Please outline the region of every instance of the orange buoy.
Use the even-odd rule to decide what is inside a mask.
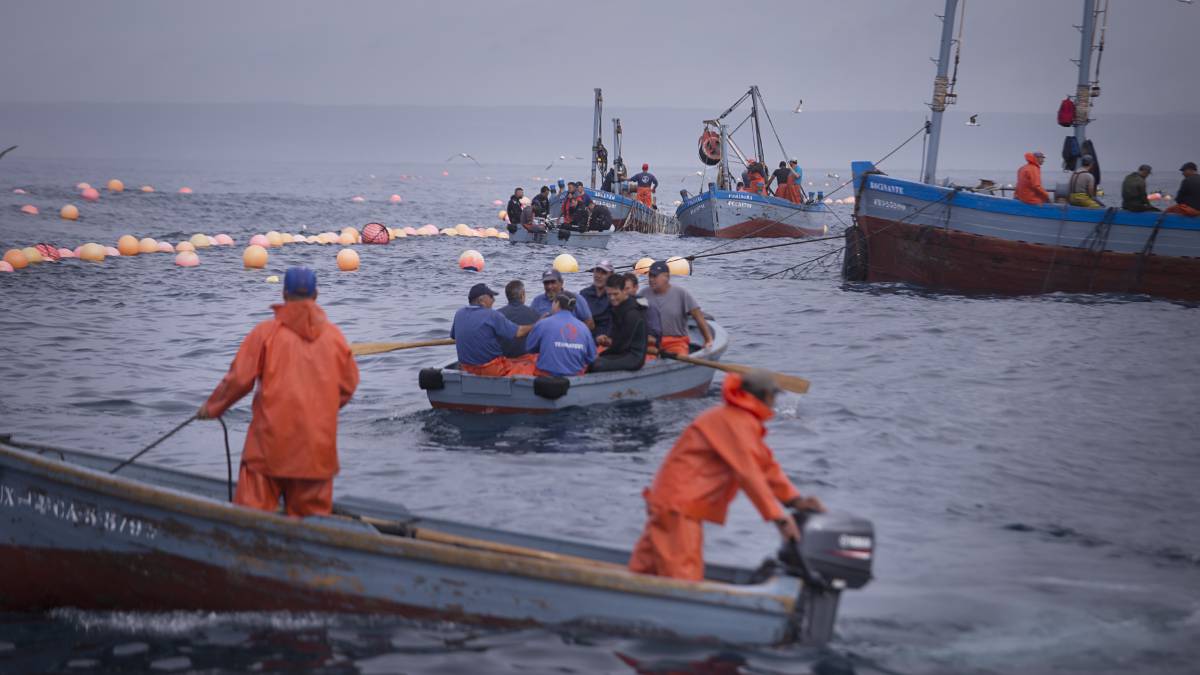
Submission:
[[[88,243],[79,248],[78,258],[91,262],[103,262],[107,254],[106,248],[96,243]]]
[[[77,207],[71,204],[66,204],[60,210],[60,218],[68,220],[77,220],[79,216],[79,212]]]
[[[115,178],[108,181],[107,185],[107,189],[111,192],[118,193],[124,191],[124,186],[123,182]]]
[[[195,246],[189,241],[180,241],[176,246],[176,251],[195,251]]]
[[[578,272],[579,268],[577,260],[570,254],[564,253],[557,256],[553,262],[553,268],[561,273],[569,273]]]
[[[209,238],[206,234],[198,233],[192,236],[189,241],[195,249],[200,249],[209,247],[211,243]]]
[[[687,259],[677,256],[667,258],[666,262],[671,276],[688,276],[691,272],[691,263]]]
[[[246,269],[262,269],[267,263],[269,256],[265,247],[257,244],[251,244],[244,249],[243,256],[243,262]]]
[[[139,241],[136,237],[127,234],[120,237],[117,243],[117,249],[122,256],[133,256],[138,255],[140,249],[139,245]]]
[[[154,253],[159,250],[158,243],[154,238],[146,237],[138,241],[138,252],[143,254]]]
[[[634,266],[634,272],[639,275],[644,275],[648,274],[649,268],[654,262],[654,258],[644,257],[636,262]]]
[[[339,270],[344,271],[355,271],[359,269],[360,263],[360,259],[358,254],[354,249],[344,248],[337,255],[336,259]]]
[[[20,209],[21,212],[28,215],[38,215],[39,211],[37,207],[33,205],[23,205]]]
[[[140,187],[140,191],[144,193],[152,193],[155,191],[153,187],[149,185],[144,185]]]
[[[272,230],[267,232],[265,236],[270,247],[281,247],[283,244],[282,235],[277,231]]]
[[[181,194],[192,194],[193,190],[189,187],[184,186],[184,187],[179,188],[178,193]]]
[[[460,269],[478,272],[482,272],[484,268],[485,262],[483,256],[477,251],[473,249],[468,249],[461,254],[458,261]]]
[[[29,260],[21,250],[17,249],[10,249],[4,253],[3,260],[9,264],[15,269],[21,269],[27,267],[29,264]]]

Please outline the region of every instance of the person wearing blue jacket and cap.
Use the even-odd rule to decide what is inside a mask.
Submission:
[[[468,293],[468,305],[455,312],[450,334],[455,341],[460,370],[476,375],[502,377],[514,374],[515,366],[504,354],[500,338],[511,339],[527,336],[533,325],[518,326],[492,307],[497,293],[482,282],[473,286]]]
[[[576,298],[559,293],[552,302],[552,314],[534,325],[526,340],[526,347],[532,353],[537,353],[536,367],[532,374],[540,376],[545,375],[565,377],[584,374],[597,355],[597,349],[591,333],[587,326],[573,315]]]

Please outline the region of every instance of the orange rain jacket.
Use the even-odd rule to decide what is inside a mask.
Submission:
[[[763,423],[774,415],[771,409],[758,399],[741,388],[741,376],[728,374],[721,389],[726,405],[712,408],[703,413],[686,428],[666,457],[645,497],[648,503],[695,519],[724,524],[728,507],[741,487],[765,520],[776,520],[785,516],[780,503],[795,499],[800,494],[783,472],[764,440],[766,429]]]
[[[1035,156],[1031,151],[1024,154],[1027,164],[1018,169],[1015,196],[1021,202],[1038,205],[1052,201],[1050,196],[1042,184],[1040,167]]]
[[[359,373],[345,338],[313,299],[272,305],[276,318],[258,324],[244,340],[229,370],[206,403],[208,416],[217,417],[254,388],[255,380],[260,382],[251,407],[253,415],[242,454],[242,463],[254,471],[271,477],[305,479],[331,479],[339,470],[336,446],[338,410],[350,400],[359,382]]]

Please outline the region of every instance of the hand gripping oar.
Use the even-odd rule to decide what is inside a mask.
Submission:
[[[368,355],[421,347],[451,345],[455,344],[455,340],[451,338],[410,342],[385,342],[357,343],[350,345],[352,354],[356,356]]]
[[[661,350],[660,357],[670,358],[696,365],[704,366],[727,372],[744,374],[757,369],[744,365],[715,361],[677,354]],[[802,378],[767,370],[774,378],[777,385],[782,389],[796,393],[806,393],[810,385],[809,381]]]
[[[115,467],[109,473],[114,474],[126,466],[132,463],[140,457],[176,433],[191,422],[198,418],[194,413],[193,415],[170,431]]]

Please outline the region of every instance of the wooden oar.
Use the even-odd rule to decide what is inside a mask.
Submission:
[[[443,339],[408,342],[385,342],[357,343],[350,345],[352,354],[356,356],[368,355],[421,347],[452,345],[456,343],[452,337]]]
[[[731,363],[715,361],[677,354],[663,351],[661,356],[678,360],[696,365],[704,366],[731,373],[745,374],[756,369],[749,366]],[[810,385],[809,381],[802,378],[768,370],[773,376],[777,385],[782,389],[796,393],[806,393]]]

